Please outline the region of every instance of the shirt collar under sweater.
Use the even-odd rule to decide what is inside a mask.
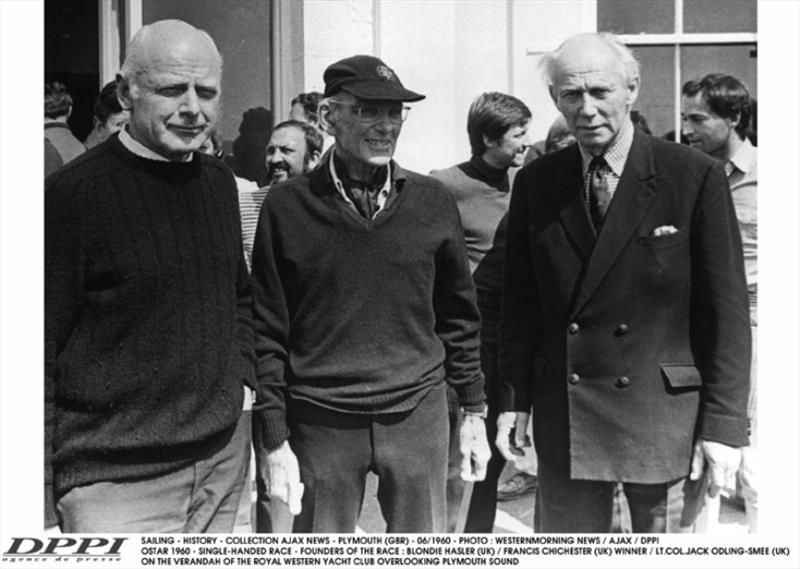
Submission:
[[[457,166],[468,176],[483,182],[492,187],[502,192],[507,192],[510,188],[508,173],[509,168],[496,168],[490,165],[479,156],[473,155],[469,161]]]
[[[130,135],[126,126],[119,133],[119,137],[120,141],[129,151],[138,156],[152,160],[167,162],[172,162],[172,161],[146,147],[137,141]],[[182,162],[189,162],[192,160],[194,152],[192,153]]]

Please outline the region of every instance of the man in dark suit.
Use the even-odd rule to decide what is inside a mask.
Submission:
[[[656,139],[634,129],[629,115],[640,85],[638,64],[630,51],[611,34],[584,34],[572,37],[541,60],[552,98],[580,144],[536,159],[517,175],[510,206],[500,345],[501,407],[497,445],[509,460],[521,451],[532,406],[533,432],[539,464],[538,529],[544,532],[610,532],[615,483],[623,482],[634,532],[672,532],[691,525],[695,493],[717,494],[728,473],[738,467],[739,447],[747,444],[746,406],[749,386],[750,339],[746,288],[736,216],[722,165],[690,148]]]

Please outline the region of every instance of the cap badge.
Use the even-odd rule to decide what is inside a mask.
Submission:
[[[380,77],[388,81],[397,81],[393,73],[389,68],[384,65],[378,65],[376,68],[376,74]]]

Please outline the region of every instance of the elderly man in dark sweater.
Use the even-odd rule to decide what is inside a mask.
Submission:
[[[166,20],[142,28],[131,41],[121,73],[119,97],[131,114],[128,128],[47,179],[45,196],[46,324],[46,457],[61,529],[67,532],[231,532],[249,459],[249,425],[239,424],[245,381],[254,386],[251,298],[241,242],[236,188],[233,175],[221,162],[197,152],[216,122],[220,93],[221,58],[210,36],[181,21]]]
[[[272,188],[261,211],[254,249],[253,266],[259,393],[256,409],[256,452],[265,452],[272,494],[288,502],[295,515],[294,532],[353,532],[356,528],[368,470],[379,476],[378,498],[390,532],[444,532],[448,434],[446,382],[454,387],[467,415],[461,430],[462,476],[469,480],[483,478],[490,453],[483,424],[485,408],[479,353],[479,316],[457,209],[452,198],[436,180],[405,170],[391,160],[407,109],[401,103],[424,97],[403,87],[395,73],[376,57],[356,56],[332,64],[325,73],[327,103],[321,118],[336,139],[334,150],[320,168]]]

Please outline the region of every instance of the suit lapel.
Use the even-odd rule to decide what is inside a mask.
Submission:
[[[584,199],[581,156],[576,144],[564,151],[565,156],[561,166],[557,168],[559,175],[550,187],[550,198],[559,215],[569,239],[579,252],[583,262],[587,261],[595,244],[596,234],[587,210]]]
[[[577,314],[583,307],[606,276],[610,268],[630,239],[650,205],[657,190],[655,185],[652,148],[649,138],[637,130],[634,135],[634,140],[619,183],[610,206],[602,229],[594,245],[574,307],[572,314]]]

